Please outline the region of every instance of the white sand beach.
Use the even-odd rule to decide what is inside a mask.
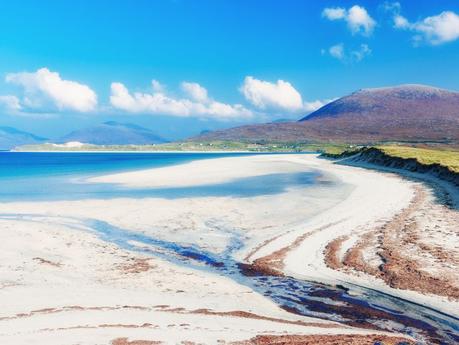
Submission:
[[[373,335],[385,332],[353,327],[315,317],[304,317],[284,310],[267,297],[230,278],[167,261],[148,253],[155,250],[150,245],[132,240],[128,244],[139,251],[120,247],[114,242],[106,241],[89,226],[87,220],[97,220],[125,230],[170,242],[197,246],[217,255],[224,253],[236,234],[245,245],[231,253],[231,259],[249,264],[278,261],[275,265],[283,274],[302,279],[345,287],[357,295],[364,288],[377,290],[457,316],[459,302],[456,298],[423,290],[401,288],[387,283],[384,276],[379,277],[344,261],[345,253],[354,247],[367,233],[384,225],[412,204],[420,189],[425,193],[422,217],[430,222],[419,229],[421,240],[423,229],[436,226],[450,236],[459,236],[448,222],[426,212],[444,213],[436,205],[432,190],[420,183],[407,180],[393,174],[334,164],[315,155],[288,154],[284,155],[262,155],[199,160],[184,164],[91,178],[87,183],[109,183],[131,188],[173,188],[225,183],[242,178],[316,170],[324,184],[336,183],[336,195],[327,195],[327,190],[316,186],[303,189],[287,188],[279,193],[243,197],[198,195],[190,198],[163,198],[159,197],[16,202],[1,204],[0,296],[3,308],[0,314],[0,343],[15,344],[128,344],[133,340],[161,341],[168,344],[191,343],[216,344],[220,342],[245,341],[260,335],[280,336],[291,335]],[[448,282],[458,282],[459,263],[454,259],[459,253],[459,247],[448,245],[452,258],[439,262],[418,255],[424,266],[430,263],[434,277],[447,273]],[[326,259],[327,245],[339,238],[343,240],[335,254],[340,264],[335,267]],[[370,255],[378,249],[376,241],[362,250],[369,260],[377,260]],[[426,236],[439,245],[445,242],[443,236],[436,236],[426,231]],[[450,223],[455,221],[458,212],[451,209]]]

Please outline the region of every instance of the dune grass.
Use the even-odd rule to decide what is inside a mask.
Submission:
[[[446,167],[455,172],[459,173],[459,150],[446,149],[440,148],[421,148],[405,146],[392,145],[388,146],[376,146],[385,153],[391,156],[398,157],[406,159],[411,158],[416,159],[419,163],[427,165],[432,164],[438,164]]]

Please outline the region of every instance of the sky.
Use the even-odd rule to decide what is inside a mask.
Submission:
[[[0,126],[11,126],[50,138],[56,138],[74,130],[111,120],[142,125],[169,139],[178,139],[198,134],[202,131],[230,127],[241,124],[300,118],[330,101],[359,89],[413,83],[459,90],[459,0],[350,1],[254,0],[124,0],[0,1]]]

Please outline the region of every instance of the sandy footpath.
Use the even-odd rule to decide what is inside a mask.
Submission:
[[[353,328],[315,318],[303,317],[284,311],[269,299],[226,277],[172,263],[153,256],[121,248],[96,236],[83,220],[97,219],[121,228],[172,242],[198,245],[209,252],[223,254],[235,236],[243,240],[245,246],[232,254],[235,260],[251,263],[286,247],[280,267],[285,274],[328,283],[353,284],[373,288],[429,305],[447,312],[459,310],[457,302],[442,296],[391,287],[382,279],[354,269],[333,269],[325,261],[326,245],[342,235],[348,237],[339,250],[343,252],[354,245],[365,231],[383,225],[411,203],[416,194],[416,184],[391,174],[383,174],[353,167],[335,165],[312,155],[292,155],[251,156],[200,160],[170,167],[103,176],[91,179],[90,183],[114,183],[136,188],[181,187],[223,183],[241,178],[282,173],[296,173],[311,169],[321,171],[322,186],[302,189],[288,188],[280,193],[239,198],[232,196],[199,196],[187,198],[131,198],[64,201],[2,203],[0,222],[0,300],[2,304],[0,315],[0,343],[19,344],[127,344],[133,339],[159,341],[174,344],[189,342],[215,344],[221,341],[244,341],[258,336],[372,334],[376,331]],[[337,182],[336,196],[328,194],[327,186]]]

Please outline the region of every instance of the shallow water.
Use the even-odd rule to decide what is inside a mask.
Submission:
[[[58,153],[32,153],[0,152],[0,201],[78,200],[92,198],[105,199],[124,197],[140,198],[149,197],[158,197],[170,199],[197,197],[218,196],[249,197],[282,193],[290,187],[314,185],[318,174],[313,172],[283,173],[237,179],[226,183],[174,188],[127,188],[120,185],[101,183],[85,183],[86,179],[96,175],[150,168],[154,168],[186,163],[192,160],[242,156],[249,154],[237,153],[231,154],[211,153],[207,154],[197,153]]]

